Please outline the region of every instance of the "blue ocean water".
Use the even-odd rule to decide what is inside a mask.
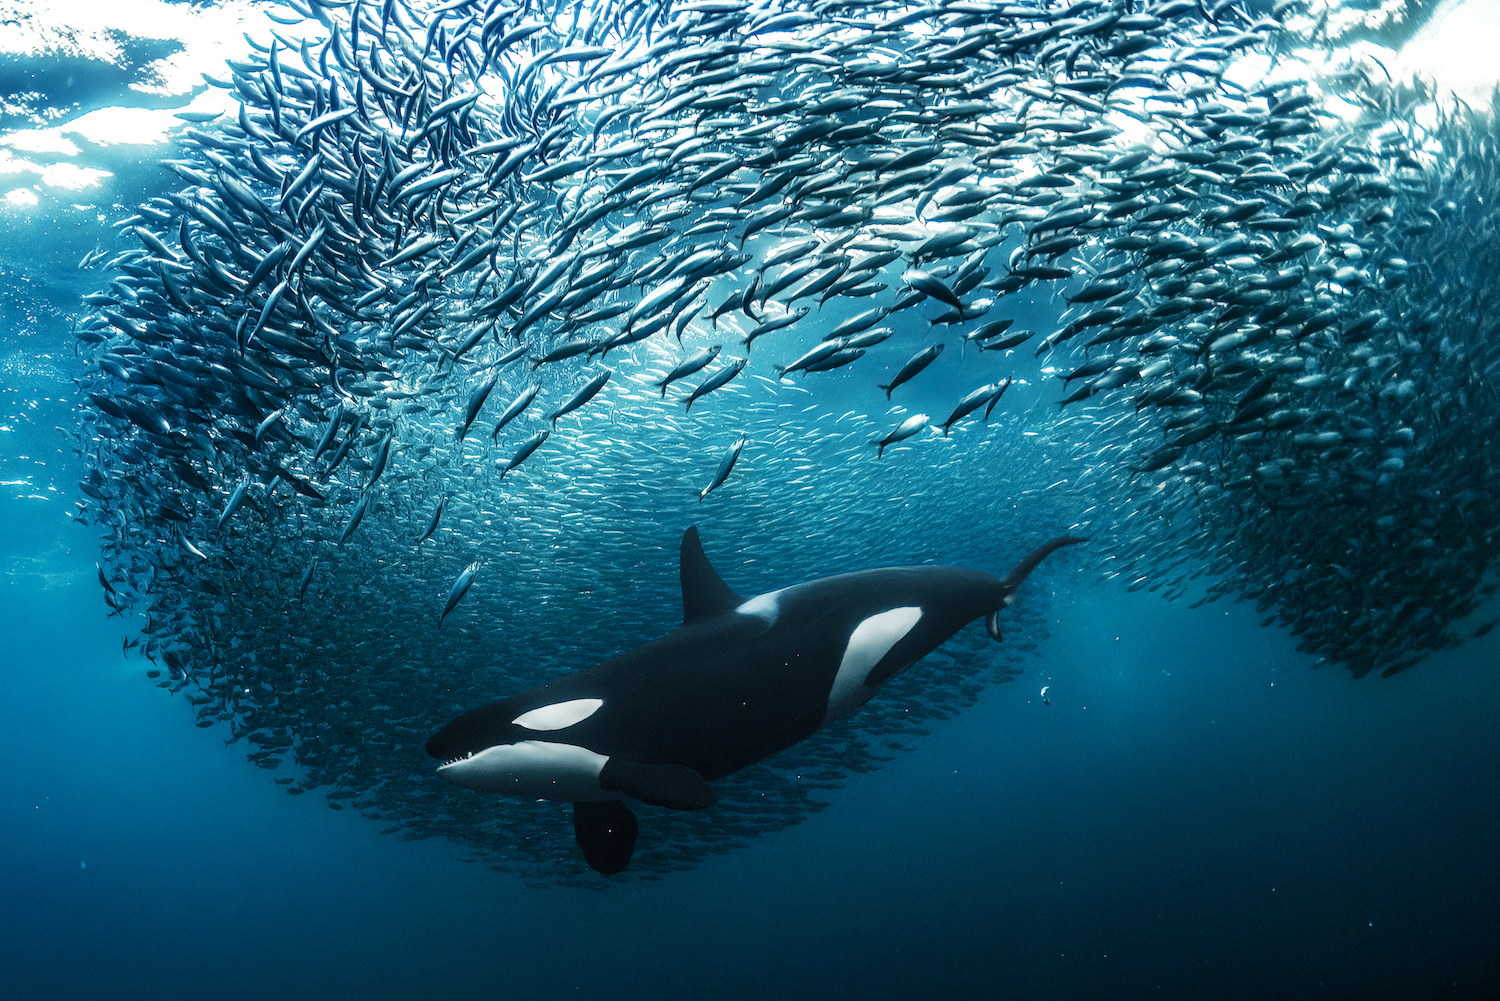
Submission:
[[[1260,627],[1250,606],[1219,603],[1195,609],[1073,574],[1023,596],[1047,607],[1049,635],[1016,683],[998,685],[875,772],[852,776],[816,816],[683,872],[596,890],[537,884],[464,861],[443,841],[399,842],[353,811],[331,812],[321,796],[288,797],[215,728],[193,728],[190,707],[153,687],[100,598],[95,532],[68,521],[83,467],[64,433],[80,419],[70,318],[98,280],[75,262],[111,234],[107,222],[156,181],[121,166],[160,149],[113,150],[115,177],[86,212],[59,198],[1,208],[0,419],[0,619],[6,633],[0,725],[4,821],[0,825],[0,994],[8,998],[402,998],[1419,997],[1484,998],[1500,983],[1500,797],[1496,632],[1391,678],[1352,681],[1340,667],[1313,668],[1283,632]],[[622,594],[596,596],[617,616],[659,616]],[[952,368],[925,389],[942,400],[968,389]],[[970,535],[973,524],[933,528]]]
[[[820,815],[690,871],[598,891],[529,885],[459,860],[440,842],[397,842],[351,812],[331,813],[317,797],[288,798],[214,731],[191,728],[186,704],[161,694],[120,651],[121,630],[101,606],[89,533],[65,520],[66,498],[16,495],[4,496],[5,698],[0,703],[0,760],[5,760],[0,971],[6,997],[24,998],[783,997],[1483,997],[1500,975],[1500,871],[1494,864],[1500,755],[1492,719],[1500,692],[1494,635],[1390,679],[1351,680],[1341,670],[1313,670],[1281,632],[1259,628],[1247,606],[1187,608],[1098,584],[1054,594],[1052,635],[1018,683],[998,686],[877,772],[852,778]],[[65,381],[17,370],[44,345],[66,371],[66,342],[8,332],[6,392],[43,397],[35,422],[4,431],[6,470],[31,461],[33,481],[66,483],[75,466],[49,421],[66,419]]]

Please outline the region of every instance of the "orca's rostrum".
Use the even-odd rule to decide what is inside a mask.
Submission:
[[[886,680],[903,671],[976,618],[984,618],[991,637],[1000,640],[998,612],[1010,604],[1026,577],[1050,552],[1086,540],[1073,536],[1056,537],[1028,555],[1004,579],[963,567],[913,566],[872,569],[822,578],[745,599],[730,588],[709,563],[694,526],[682,538],[680,564],[684,617],[681,628],[605,662],[464,714],[433,735],[425,748],[443,762],[437,773],[455,784],[478,791],[574,803],[574,834],[591,868],[609,875],[627,868],[639,828],[623,798],[683,811],[712,807],[718,798],[710,783],[787,748],[864,704]]]

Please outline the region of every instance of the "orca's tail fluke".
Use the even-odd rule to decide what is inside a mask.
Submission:
[[[1001,582],[1007,591],[1006,605],[1013,600],[1015,592],[1034,569],[1048,556],[1059,548],[1088,541],[1085,537],[1065,536],[1052,539],[1026,556]]]
[[[1004,592],[1000,608],[990,612],[985,619],[986,630],[995,641],[1001,641],[1001,634],[998,616],[999,611],[1012,603],[1021,585],[1031,572],[1048,556],[1059,548],[1088,541],[1085,537],[1063,536],[1052,539],[1026,556],[1001,582]]]

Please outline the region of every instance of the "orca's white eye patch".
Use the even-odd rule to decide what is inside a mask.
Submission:
[[[540,707],[531,710],[517,717],[512,723],[535,731],[550,731],[562,729],[573,725],[589,717],[603,705],[603,699],[587,698],[568,701]]]

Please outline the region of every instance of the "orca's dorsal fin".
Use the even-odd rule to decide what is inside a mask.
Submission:
[[[742,604],[745,599],[732,590],[722,579],[711,565],[702,547],[696,526],[691,526],[683,535],[680,553],[680,574],[685,625],[726,614]]]

